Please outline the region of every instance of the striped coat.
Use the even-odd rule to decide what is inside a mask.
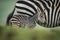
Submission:
[[[15,6],[14,9],[16,10],[13,10],[12,15],[10,15],[10,17],[8,17],[7,23],[9,23],[9,20],[14,17],[12,17],[13,14],[14,16],[14,11],[18,12],[15,14],[19,15],[23,15],[31,18],[32,17],[37,13],[38,14],[37,17],[38,15],[37,19],[37,23],[40,25],[50,27],[60,26],[60,0],[28,0],[30,1],[24,0],[21,0],[17,1]],[[19,19],[19,18],[18,17],[18,19]],[[31,21],[31,20],[30,19],[30,21]]]

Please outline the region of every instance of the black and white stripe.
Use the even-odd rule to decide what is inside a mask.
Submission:
[[[9,21],[9,25],[18,25],[16,26],[27,28],[25,27],[30,28],[37,26],[36,25],[36,20],[37,22],[36,18],[37,20],[37,15],[34,15],[34,17],[30,17],[32,18],[22,15],[14,15]]]
[[[47,0],[49,1],[44,0],[46,1],[42,0],[43,1],[40,0],[39,2],[42,9],[44,10],[45,8],[45,11],[44,11],[46,15],[46,17],[47,23],[46,21],[48,28],[50,26],[51,27],[60,26],[60,20],[58,20],[60,17],[57,16],[60,16],[60,11],[59,13],[60,9],[60,0]],[[58,22],[59,22],[59,23],[58,24]]]
[[[55,26],[60,26],[60,0],[29,0],[28,2],[27,0],[23,0],[24,1],[20,0],[16,2],[15,9],[18,15],[22,14],[21,15],[24,15],[24,16],[26,15],[30,17],[33,17],[36,14],[36,12],[40,14],[39,12],[37,12],[37,7],[41,11],[42,15],[44,13],[44,16],[45,16],[46,22],[44,23],[45,24],[44,26],[47,25],[47,27],[55,27]],[[40,25],[42,24],[42,21]],[[39,21],[41,21],[40,19]],[[40,17],[39,18],[41,19]],[[38,19],[37,19],[38,20]],[[38,24],[39,24],[39,23]]]

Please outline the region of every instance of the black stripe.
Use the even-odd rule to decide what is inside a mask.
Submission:
[[[59,2],[59,0],[57,0],[56,5],[56,7]]]
[[[58,21],[60,21],[60,14],[58,15],[57,24],[58,27],[60,23]],[[60,13],[60,10],[59,12],[57,13]]]
[[[55,14],[54,18],[55,16],[54,20],[54,24],[55,22],[55,20],[58,8],[59,8],[60,4],[59,4],[56,9]],[[56,21],[57,21],[57,20],[56,19]]]
[[[57,25],[55,26],[59,26],[58,25],[57,23],[60,12],[59,10],[57,17],[56,23]]]
[[[16,20],[10,20],[13,21],[18,21]]]
[[[36,11],[37,11],[35,7],[31,4],[25,1],[18,1],[15,3],[21,3],[29,6],[35,10]]]
[[[45,20],[47,20],[46,15],[44,12]]]
[[[52,22],[53,16],[54,15],[55,16],[53,12],[54,10],[54,3],[52,1],[52,10],[51,14],[52,12],[51,17],[51,22],[50,26],[53,25],[53,20]]]
[[[18,20],[19,20],[19,16],[18,18],[17,15],[15,15],[11,18],[14,18]]]
[[[50,6],[51,6],[50,2],[48,1],[45,2]]]
[[[53,1],[51,0],[50,0],[51,2]]]
[[[28,9],[23,7],[16,6],[16,8],[25,10],[32,13],[34,16],[35,13]]]
[[[55,0],[54,0],[54,4],[55,2]]]
[[[17,11],[17,13],[28,15],[31,17],[34,16],[32,15],[22,12]]]
[[[43,11],[43,10],[39,3],[35,1],[30,1],[33,2],[35,5],[36,3],[36,6],[40,8],[41,11]]]

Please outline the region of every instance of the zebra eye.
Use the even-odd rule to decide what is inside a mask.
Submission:
[[[40,14],[40,17],[44,17],[44,14]]]
[[[40,15],[40,17],[43,17],[43,15]]]

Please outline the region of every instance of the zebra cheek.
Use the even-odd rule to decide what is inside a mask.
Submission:
[[[44,23],[46,22],[45,18],[39,18],[39,22]]]

